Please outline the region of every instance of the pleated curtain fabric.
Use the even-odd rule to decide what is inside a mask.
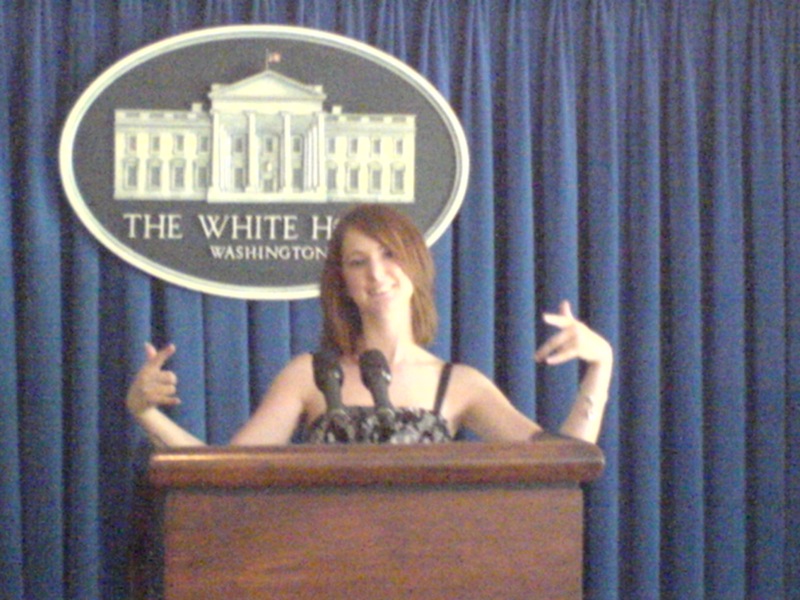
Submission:
[[[261,23],[299,25],[346,35],[384,49],[418,70],[449,100],[466,130],[472,172],[463,206],[453,225],[434,246],[440,328],[432,349],[445,358],[469,363],[493,377],[520,409],[554,429],[564,417],[576,392],[579,367],[536,368],[531,354],[548,333],[540,317],[568,298],[581,318],[610,339],[616,350],[616,371],[601,444],[608,461],[603,477],[586,487],[585,597],[592,599],[800,599],[800,4],[791,0],[459,0],[73,0],[40,0],[0,4],[0,483],[0,595],[10,600],[125,599],[135,491],[149,446],[123,407],[126,386],[142,361],[144,341],[176,343],[182,405],[170,413],[178,422],[212,444],[224,444],[246,419],[273,377],[292,355],[317,348],[321,319],[317,301],[245,301],[202,295],[150,277],[102,248],[71,211],[58,178],[58,139],[67,114],[82,91],[103,71],[130,52],[169,36],[209,26]]]

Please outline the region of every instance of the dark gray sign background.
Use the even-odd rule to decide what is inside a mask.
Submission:
[[[325,110],[340,104],[343,113],[416,114],[415,203],[392,205],[410,215],[432,244],[431,234],[440,234],[454,217],[462,199],[467,166],[466,150],[459,124],[447,121],[442,114],[441,97],[433,98],[414,81],[381,62],[383,53],[373,49],[365,53],[357,41],[358,52],[336,42],[302,35],[301,39],[287,38],[287,29],[293,34],[312,30],[263,27],[249,28],[230,39],[199,39],[191,45],[165,50],[109,80],[86,108],[75,130],[71,164],[79,198],[67,188],[71,203],[85,222],[92,217],[117,242],[108,247],[120,254],[131,252],[144,258],[145,269],[158,277],[161,266],[173,274],[166,279],[182,285],[180,273],[191,279],[209,282],[209,286],[189,284],[185,286],[222,295],[255,298],[280,297],[304,297],[317,282],[321,263],[316,261],[224,261],[212,258],[196,215],[201,214],[298,214],[304,224],[303,215],[335,215],[352,206],[348,203],[250,203],[220,204],[192,201],[126,201],[113,199],[114,117],[115,109],[188,110],[198,101],[208,110],[207,96],[213,83],[231,84],[264,71],[267,51],[280,53],[281,61],[269,68],[306,85],[321,85],[326,96]],[[126,213],[181,213],[183,240],[128,240],[128,225],[121,214]],[[301,229],[298,244],[313,244]],[[62,172],[65,150],[62,146]]]

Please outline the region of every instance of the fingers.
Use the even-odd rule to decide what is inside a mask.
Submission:
[[[559,313],[543,313],[543,321],[549,325],[556,327],[561,330],[539,347],[534,355],[535,362],[543,362],[550,365],[557,365],[580,357],[579,332],[580,322],[574,317],[569,301],[563,300],[559,305]]]
[[[153,404],[165,406],[170,406],[179,404],[180,400],[177,396],[177,377],[174,373],[167,371],[160,371],[141,381],[141,388],[142,396],[148,404]]]
[[[559,365],[581,357],[580,356],[576,348],[562,348],[557,351],[552,353],[544,358],[543,361],[538,361],[552,366]]]
[[[176,373],[164,369],[165,362],[175,354],[176,346],[170,343],[158,351],[151,343],[146,343],[147,362],[142,369],[142,389],[146,398],[151,403],[165,405],[173,405],[180,402],[176,396],[178,379]]]
[[[173,406],[181,403],[177,395],[177,389],[178,379],[175,373],[163,368],[167,360],[176,353],[176,348],[174,344],[170,344],[159,350],[149,342],[145,344],[146,359],[129,389],[127,397],[127,404],[129,409],[136,414],[155,406]]]
[[[560,303],[559,308],[561,315],[570,319],[574,319],[574,315],[573,315],[570,302],[568,300],[564,300]]]
[[[578,357],[578,350],[577,337],[574,327],[568,327],[552,336],[543,344],[537,350],[534,357],[537,362],[542,362],[552,365],[563,363]]]
[[[548,339],[536,352],[534,356],[535,360],[550,365],[558,365],[574,359],[580,359],[588,363],[611,362],[613,354],[610,344],[605,339],[574,316],[568,301],[562,301],[558,313],[544,313],[543,320],[548,324],[560,330]]]
[[[171,343],[159,350],[157,350],[153,344],[149,342],[145,343],[146,362],[146,366],[158,369],[162,369],[167,360],[175,354],[176,350],[176,346]]]
[[[563,328],[567,327],[576,321],[576,319],[573,314],[569,301],[564,300],[559,304],[559,313],[543,313],[543,320],[548,324],[556,327]]]
[[[127,394],[126,403],[130,411],[137,414],[150,408],[159,406],[166,407],[178,405],[181,401],[177,395],[177,377],[171,372],[158,371],[153,373],[140,372],[139,376],[135,379]]]

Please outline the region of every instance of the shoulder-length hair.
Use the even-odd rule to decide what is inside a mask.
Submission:
[[[421,233],[412,220],[402,213],[385,205],[371,204],[359,204],[344,215],[339,221],[330,240],[321,278],[321,301],[323,313],[322,347],[338,350],[342,354],[352,354],[356,352],[358,340],[364,332],[359,312],[354,302],[348,295],[343,274],[342,247],[345,234],[352,228],[374,239],[390,251],[412,283],[414,290],[411,300],[411,316],[414,341],[421,345],[428,345],[434,340],[438,321],[434,298],[434,264],[428,248]]]

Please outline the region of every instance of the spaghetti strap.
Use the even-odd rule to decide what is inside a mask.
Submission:
[[[448,385],[453,364],[451,362],[447,362],[443,366],[439,382],[432,414],[439,415]]]

